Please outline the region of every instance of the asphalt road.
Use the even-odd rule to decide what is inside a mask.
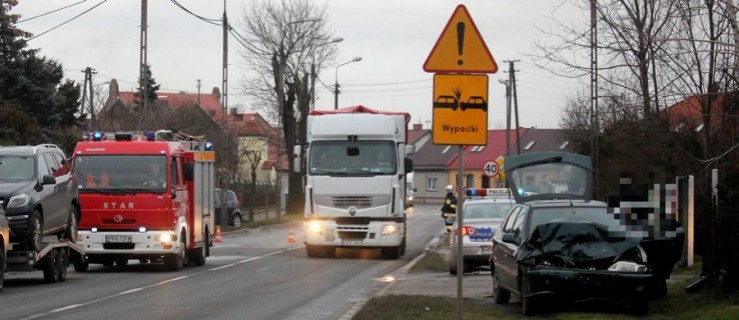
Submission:
[[[426,249],[427,243],[442,230],[443,225],[433,206],[418,206],[409,210],[408,248],[406,254],[398,260],[383,260],[377,250],[338,250],[335,258],[308,258],[301,243],[302,231],[299,224],[293,224],[297,243],[287,243],[289,225],[285,224],[226,235],[223,242],[213,247],[205,267],[187,267],[179,272],[168,272],[162,264],[140,264],[133,259],[127,267],[91,265],[89,271],[79,274],[69,267],[67,281],[45,285],[41,272],[6,274],[5,288],[0,295],[0,319],[261,319],[338,319],[370,297],[389,285],[385,277],[391,276]]]

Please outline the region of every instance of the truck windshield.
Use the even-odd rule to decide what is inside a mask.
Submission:
[[[80,191],[91,190],[122,191],[143,191],[162,192],[166,190],[168,183],[166,168],[167,158],[163,156],[125,155],[97,155],[93,156],[76,156],[74,162],[74,171],[79,185]]]
[[[397,173],[397,157],[394,143],[390,141],[368,140],[360,140],[353,142],[341,140],[334,141],[315,141],[311,143],[308,163],[309,173],[312,175],[334,175],[351,176],[374,175],[392,175]]]

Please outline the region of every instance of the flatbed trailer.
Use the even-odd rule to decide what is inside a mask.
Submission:
[[[7,252],[7,257],[5,269],[6,272],[30,272],[35,270],[39,270],[43,271],[44,279],[46,283],[51,283],[65,281],[70,261],[76,261],[81,260],[84,255],[84,248],[80,245],[71,242],[67,240],[57,239],[57,236],[49,236],[44,238],[42,249],[38,252],[34,251],[19,250],[15,248],[23,248],[20,244],[11,242]]]

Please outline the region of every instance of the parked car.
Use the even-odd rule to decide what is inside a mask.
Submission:
[[[508,183],[517,202],[503,221],[501,230],[493,236],[490,263],[492,269],[494,300],[497,304],[508,303],[512,293],[520,296],[524,315],[529,316],[539,312],[545,299],[555,297],[579,301],[604,299],[628,304],[635,315],[648,313],[650,299],[666,295],[666,280],[681,254],[683,237],[682,228],[675,224],[671,227],[677,236],[670,238],[656,239],[630,232],[614,214],[609,213],[606,202],[589,200],[592,192],[590,157],[558,152],[544,152],[506,157]],[[537,192],[529,192],[535,185]]]
[[[461,229],[456,218],[453,224],[452,232],[448,239],[450,248],[448,256],[450,274],[457,274],[458,269],[458,232],[462,232],[463,236],[462,247],[463,273],[489,268],[489,259],[492,246],[491,240],[506,214],[515,202],[506,188],[498,188],[494,189],[466,189],[467,198],[462,209],[463,225]]]
[[[8,223],[1,206],[0,208],[0,291],[2,291],[4,282],[4,277],[5,267],[7,259],[7,252],[9,245],[9,227]]]
[[[55,235],[73,242],[77,241],[77,222],[79,218],[78,186],[75,178],[71,173],[67,158],[61,149],[51,143],[34,146],[16,146],[0,147],[0,199],[13,236],[10,240],[24,245],[26,250],[41,251],[44,236]]]
[[[241,212],[239,208],[239,201],[237,196],[235,192],[231,190],[227,190],[226,195],[227,214],[227,224],[236,228],[240,228],[243,220]],[[221,189],[215,188],[215,224],[220,226],[221,222],[222,198]]]

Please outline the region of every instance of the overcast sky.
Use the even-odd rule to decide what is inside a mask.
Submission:
[[[505,86],[498,81],[509,78],[507,60],[520,60],[516,65],[520,125],[524,127],[559,128],[561,110],[567,98],[579,90],[577,81],[558,77],[537,68],[525,54],[532,51],[532,42],[537,36],[535,26],[546,28],[550,25],[549,15],[576,20],[590,13],[568,8],[554,8],[561,1],[547,0],[479,0],[471,1],[408,0],[327,0],[328,24],[343,41],[339,45],[338,65],[360,55],[363,60],[345,65],[338,69],[338,81],[342,86],[339,107],[361,104],[374,109],[411,112],[413,123],[422,123],[426,129],[432,122],[433,74],[424,72],[423,65],[458,4],[465,5],[499,68],[497,73],[489,75],[489,128],[505,128]],[[132,0],[71,0],[33,1],[23,0],[12,12],[28,19],[69,5],[73,6],[33,19],[19,23],[18,27],[38,36],[29,42],[29,47],[41,49],[41,54],[57,60],[63,64],[66,77],[82,82],[84,78],[83,69],[88,66],[96,70],[93,80],[97,85],[116,78],[122,91],[134,91],[137,85],[139,57],[141,2]],[[197,79],[201,80],[201,93],[208,93],[215,87],[221,87],[223,55],[222,27],[204,22],[183,11],[169,0],[148,0],[148,61],[152,67],[153,75],[163,92],[198,92]],[[240,95],[238,81],[242,72],[236,63],[237,42],[231,39],[229,43],[229,107],[240,107],[245,112],[254,112]],[[317,89],[316,109],[333,109],[333,86],[336,70],[333,66],[321,72]],[[208,18],[221,19],[224,9],[222,0],[177,0],[180,4],[198,15]],[[227,14],[232,25],[238,25],[238,14],[254,0],[227,0]],[[77,15],[81,16],[59,26]]]

